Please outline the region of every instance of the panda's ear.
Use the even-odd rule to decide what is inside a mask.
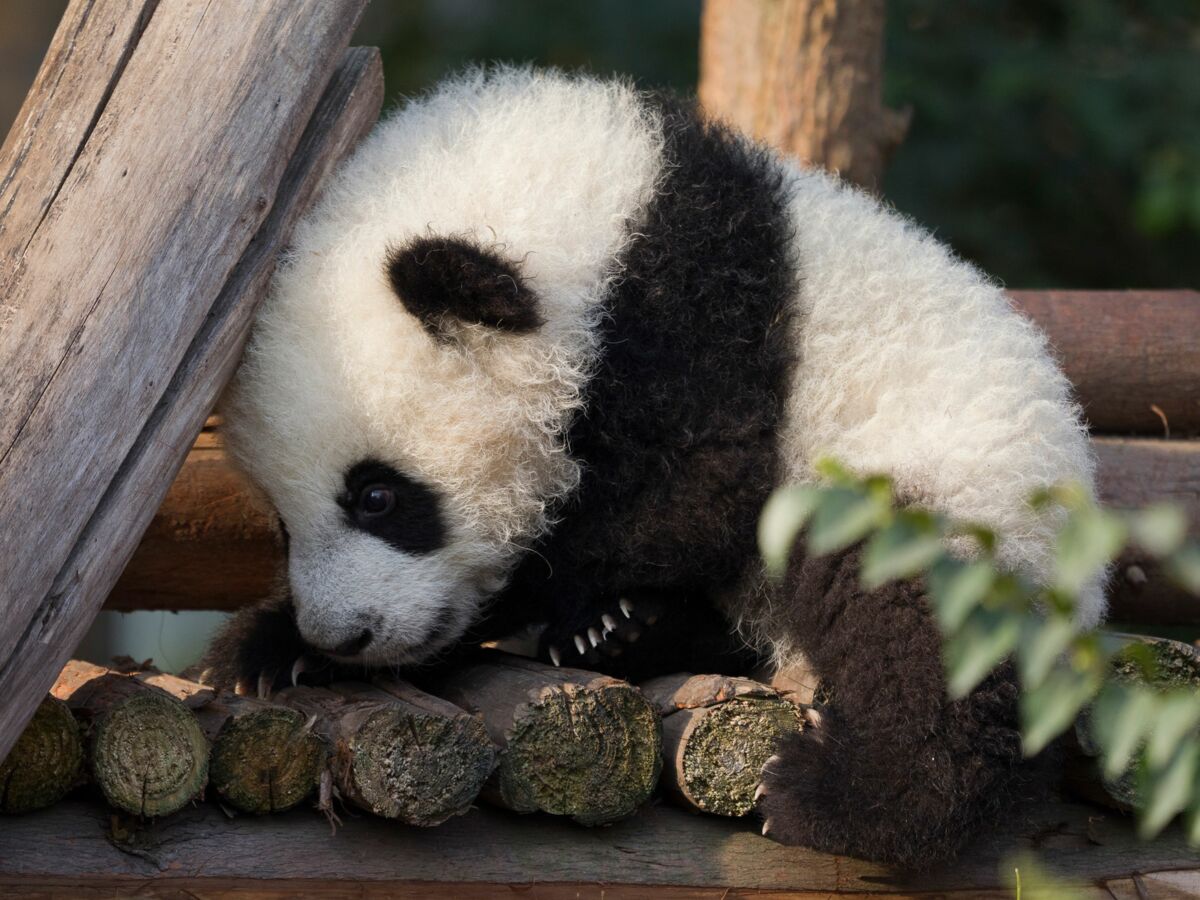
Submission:
[[[457,237],[422,237],[389,249],[385,265],[388,281],[407,310],[419,320],[425,328],[436,336],[443,335],[448,319],[470,324],[479,324],[514,333],[528,333],[543,325],[537,296],[527,287],[518,267],[493,251]]]

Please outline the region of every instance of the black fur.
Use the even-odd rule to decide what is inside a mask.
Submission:
[[[660,97],[669,168],[625,256],[619,284],[607,300],[601,361],[587,392],[585,409],[569,432],[569,446],[585,467],[581,487],[559,512],[562,520],[521,567],[508,594],[526,609],[535,597],[550,625],[543,642],[563,649],[565,665],[577,660],[572,636],[616,612],[619,597],[647,592],[672,598],[670,643],[687,647],[691,622],[706,628],[712,593],[730,587],[756,558],[754,523],[776,479],[775,443],[791,360],[787,309],[798,283],[789,253],[791,238],[780,175],[766,154],[744,143],[723,126],[701,121],[691,103]],[[626,652],[604,666],[624,675],[674,665],[678,654],[666,654],[646,633],[643,653]]]
[[[860,550],[838,555],[794,560],[774,604],[790,625],[790,635],[828,687],[832,699],[819,724],[788,740],[763,775],[766,793],[758,805],[773,838],[786,842],[920,869],[953,857],[982,824],[996,822],[1024,777],[1017,712],[1017,689],[1011,664],[995,672],[968,698],[952,702],[947,695],[939,633],[919,582],[906,582],[867,592],[859,582]]]
[[[517,266],[491,251],[457,237],[420,237],[403,246],[390,249],[386,260],[386,272],[390,283],[405,307],[435,336],[441,335],[444,316],[448,315],[465,323],[480,324],[515,333],[535,331],[542,323],[536,296],[527,286]]]
[[[344,512],[347,524],[380,538],[399,551],[416,555],[428,554],[444,546],[446,531],[437,495],[431,488],[377,460],[363,460],[351,467],[345,474],[343,492],[335,499]],[[386,488],[394,497],[394,505],[387,514],[375,515],[364,509],[363,498],[366,493],[377,487]]]

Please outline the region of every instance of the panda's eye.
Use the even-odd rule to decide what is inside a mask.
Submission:
[[[368,486],[360,493],[357,506],[360,512],[365,516],[374,518],[386,515],[393,511],[395,507],[395,493],[390,487],[380,484]]]

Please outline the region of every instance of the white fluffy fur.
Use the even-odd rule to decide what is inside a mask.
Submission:
[[[384,120],[331,182],[316,208],[303,220],[256,324],[242,365],[222,407],[234,456],[275,503],[293,535],[291,574],[303,634],[322,647],[333,645],[327,630],[351,607],[385,611],[396,624],[373,642],[374,652],[384,654],[427,632],[438,603],[453,603],[464,609],[463,624],[480,591],[500,585],[515,551],[546,527],[547,505],[577,484],[579,467],[565,452],[563,437],[596,357],[595,319],[622,250],[662,168],[660,129],[629,86],[520,69],[468,72]],[[454,347],[435,342],[402,306],[384,278],[386,248],[428,233],[471,236],[518,263],[540,300],[545,325],[533,336],[502,335],[484,327],[462,328]],[[369,455],[425,480],[442,496],[451,527],[450,547],[424,557],[362,550],[373,538],[350,534],[334,501],[346,468]]]
[[[562,442],[597,356],[596,320],[630,231],[634,230],[663,166],[659,126],[628,85],[515,69],[468,73],[390,116],[365,142],[300,227],[257,322],[244,362],[223,404],[234,456],[275,503],[292,533],[291,577],[302,632],[317,645],[332,646],[356,634],[365,616],[378,635],[368,654],[371,661],[404,661],[427,639],[439,615],[453,614],[449,639],[459,636],[479,599],[500,587],[519,549],[546,527],[548,504],[574,489],[580,472]],[[1013,312],[999,290],[920,229],[832,179],[781,163],[789,172],[801,284],[794,327],[799,356],[780,448],[788,480],[806,480],[816,457],[831,453],[859,470],[889,472],[906,498],[994,528],[1003,536],[1002,561],[1041,579],[1048,575],[1054,517],[1034,515],[1023,502],[1032,489],[1071,478],[1092,485],[1092,461],[1068,386],[1035,328]],[[426,233],[471,236],[519,263],[540,299],[546,324],[534,334],[517,336],[482,327],[461,327],[452,346],[435,342],[397,301],[383,274],[387,247]],[[334,501],[347,467],[373,456],[429,483],[443,500],[451,531],[449,546],[428,556],[410,557],[346,526]],[[1104,612],[1098,584],[1084,597],[1083,620],[1094,624]]]
[[[1025,502],[1037,488],[1073,480],[1093,489],[1094,467],[1086,432],[1066,378],[1053,361],[1041,331],[1013,310],[1001,290],[925,231],[861,193],[825,175],[793,168],[791,209],[796,223],[797,253],[802,285],[793,326],[800,359],[787,405],[788,427],[781,447],[789,481],[811,480],[811,464],[822,455],[834,456],[857,471],[889,473],[904,499],[995,530],[1001,537],[999,561],[1045,584],[1051,573],[1053,532],[1062,524],[1062,513],[1034,513]],[[1105,612],[1099,577],[1081,597],[1080,620],[1095,625]]]

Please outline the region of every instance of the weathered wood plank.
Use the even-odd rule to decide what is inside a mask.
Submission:
[[[1200,292],[1189,290],[1166,291],[1011,291],[1014,304],[1046,332],[1083,404],[1087,420],[1094,432],[1164,436],[1164,422],[1152,407],[1160,408],[1173,437],[1200,433]]]
[[[237,475],[230,468],[211,433],[204,434],[203,445],[194,449],[108,602],[109,609],[234,609],[263,597],[282,563],[282,550],[269,514],[251,497]],[[1101,497],[1114,506],[1135,507],[1161,499],[1179,503],[1187,510],[1195,534],[1200,537],[1200,441],[1169,441],[1101,437],[1093,439],[1100,464]],[[1132,556],[1124,560],[1113,586],[1113,614],[1121,619],[1162,623],[1200,623],[1200,602],[1173,585],[1148,561]],[[1148,579],[1135,583],[1125,574],[1135,563]]]
[[[272,210],[276,191],[366,0],[240,5],[179,0],[156,8],[47,214],[27,237],[8,232],[4,242],[26,240],[21,262],[2,302],[13,311],[0,336],[0,380],[13,399],[0,425],[0,602],[0,691],[10,700],[0,707],[0,756],[4,753],[116,580],[235,363],[255,304],[298,207],[289,201]],[[379,99],[359,58],[358,75],[342,92],[333,120],[352,105],[355,137],[366,127],[360,114]],[[302,185],[348,148],[345,132],[328,136],[313,131],[312,161],[300,164]],[[234,269],[249,244],[245,265]]]
[[[368,890],[461,890],[464,897],[484,885],[579,885],[584,896],[629,896],[609,893],[623,885],[686,886],[696,889],[837,892],[852,896],[904,896],[960,891],[966,896],[1005,896],[1002,865],[1017,851],[1035,849],[1049,872],[1084,888],[1143,872],[1200,868],[1200,861],[1174,827],[1150,844],[1137,841],[1130,819],[1084,804],[1049,804],[1015,811],[996,823],[997,832],[973,843],[955,864],[917,876],[905,875],[873,864],[780,845],[760,836],[756,822],[693,815],[668,807],[647,807],[632,819],[601,829],[584,830],[545,815],[517,816],[483,806],[436,829],[401,828],[366,817],[349,817],[333,837],[325,820],[308,809],[271,816],[227,818],[210,804],[187,810],[123,839],[127,853],[110,841],[110,812],[95,802],[75,800],[7,822],[0,832],[0,891],[53,878],[92,890],[114,885],[150,887],[165,893],[177,884],[190,890],[226,889],[235,878],[250,897],[261,882],[265,893],[318,885],[353,887],[355,897]],[[671,896],[713,896],[704,892]]]

